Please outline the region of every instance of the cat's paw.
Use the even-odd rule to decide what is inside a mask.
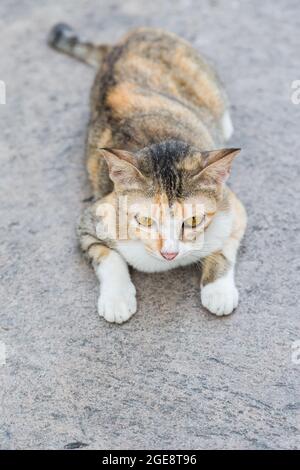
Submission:
[[[101,292],[98,301],[98,314],[106,319],[109,322],[120,324],[127,321],[137,310],[136,293],[135,287],[132,282],[130,282],[121,287],[117,287],[112,285],[108,286],[104,284],[101,287]]]
[[[238,303],[238,291],[233,281],[228,279],[221,279],[223,278],[217,280],[202,287],[201,292],[201,299],[203,306],[209,310],[212,313],[218,316],[229,315],[237,307]]]

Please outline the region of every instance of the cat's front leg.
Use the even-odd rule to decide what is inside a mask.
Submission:
[[[234,262],[231,262],[222,251],[212,254],[204,259],[201,283],[201,299],[203,306],[207,308],[212,313],[219,316],[231,314],[238,304],[238,291],[235,285],[234,276]]]
[[[109,322],[122,323],[128,320],[135,313],[137,308],[135,287],[130,278],[127,264],[120,254],[113,250],[103,246],[95,245],[93,249],[95,253],[93,263],[96,274],[100,282],[100,293],[98,301],[98,311],[99,315],[104,317]]]
[[[245,210],[242,204],[235,196],[232,203],[235,214],[231,236],[225,242],[221,250],[211,254],[204,259],[202,265],[201,292],[201,299],[203,306],[207,308],[210,312],[219,316],[228,315],[237,307],[239,298],[238,291],[235,285],[234,275],[237,252],[246,227],[247,218]]]
[[[91,261],[100,282],[100,294],[98,302],[98,311],[99,315],[104,317],[108,322],[122,323],[128,320],[136,311],[136,293],[135,288],[131,280],[127,264],[118,252],[108,246],[109,244],[113,245],[113,240],[105,239],[101,237],[101,225],[97,216],[97,208],[101,202],[97,202],[85,210],[79,224],[78,233],[81,247],[87,258]],[[97,225],[99,230],[97,235]]]

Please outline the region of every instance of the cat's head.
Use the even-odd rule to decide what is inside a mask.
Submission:
[[[115,192],[119,201],[119,224],[126,234],[125,238],[140,240],[144,243],[146,250],[156,257],[162,260],[170,261],[177,257],[181,257],[201,249],[206,230],[215,216],[219,203],[222,199],[223,186],[229,175],[232,162],[240,149],[222,149],[210,151],[200,151],[183,142],[172,140],[149,146],[135,153],[114,149],[101,149],[108,165],[110,177],[114,184]]]

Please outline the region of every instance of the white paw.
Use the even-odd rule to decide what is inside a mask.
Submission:
[[[121,286],[114,286],[110,285],[108,286],[103,283],[98,301],[98,314],[106,319],[109,322],[120,324],[128,320],[137,310],[136,293],[135,287],[131,281]]]
[[[201,300],[204,307],[217,316],[228,315],[237,307],[238,303],[238,291],[234,284],[233,280],[227,279],[223,279],[221,278],[214,282],[206,285],[201,289]]]

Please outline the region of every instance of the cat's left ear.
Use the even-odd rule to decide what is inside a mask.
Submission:
[[[232,163],[233,161],[241,150],[240,148],[230,148],[228,149],[222,149],[205,152],[201,152],[202,165],[202,169],[197,175],[193,176],[198,179],[208,180],[216,183],[221,184],[225,183],[228,178],[230,174]]]
[[[128,188],[133,189],[140,189],[145,181],[145,178],[140,171],[137,166],[137,160],[135,156],[130,152],[123,150],[107,148],[99,148],[105,159],[108,166],[110,179],[114,182],[116,189],[124,189]]]

